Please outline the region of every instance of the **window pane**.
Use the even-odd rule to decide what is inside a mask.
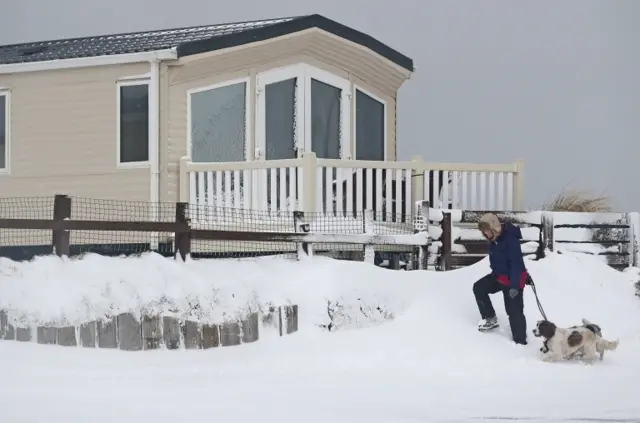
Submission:
[[[295,141],[296,78],[293,78],[266,85],[265,90],[265,142],[266,146],[265,159],[270,160],[287,159],[296,158]]]
[[[149,113],[148,104],[148,84],[141,85],[125,86],[120,87],[120,162],[139,162],[148,160]]]
[[[356,160],[384,160],[384,133],[385,129],[384,112],[384,104],[356,89]]]
[[[191,94],[191,156],[193,162],[222,162],[245,161],[246,105],[246,86],[244,82]]]
[[[6,169],[6,144],[7,134],[6,132],[7,122],[5,122],[7,105],[6,102],[6,96],[0,96],[0,169]]]
[[[335,87],[311,78],[311,134],[312,150],[316,153],[318,158],[340,159],[340,140],[341,124],[340,120],[341,104],[341,89]]]

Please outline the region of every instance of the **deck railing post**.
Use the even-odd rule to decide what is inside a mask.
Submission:
[[[189,202],[189,191],[190,193],[188,166],[190,159],[186,155],[180,159],[179,176],[179,202]]]
[[[524,211],[524,160],[517,160],[514,165],[515,169],[513,181],[513,207],[512,205],[514,211]]]
[[[303,172],[303,211],[306,213],[317,213],[317,206],[316,202],[318,186],[317,185],[317,171],[318,163],[316,154],[310,151],[303,153],[302,174]]]
[[[424,187],[425,181],[424,174],[426,167],[425,162],[421,156],[413,156],[412,161],[412,179],[411,183],[412,189],[412,203],[416,205],[416,202],[429,199],[424,198]]]

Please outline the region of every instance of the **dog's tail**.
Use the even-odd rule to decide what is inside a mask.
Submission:
[[[614,341],[609,341],[603,338],[598,338],[596,342],[600,350],[615,350],[619,344],[619,340],[618,339]]]

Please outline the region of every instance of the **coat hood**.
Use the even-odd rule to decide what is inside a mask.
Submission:
[[[484,233],[485,232],[489,231],[494,235],[492,240],[496,240],[497,237],[501,235],[513,236],[518,239],[522,239],[522,234],[520,228],[508,222],[502,224],[497,216],[492,213],[486,213],[478,220],[478,229]]]

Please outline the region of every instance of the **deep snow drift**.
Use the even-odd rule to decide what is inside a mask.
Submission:
[[[601,325],[607,339],[620,339],[618,350],[606,353],[604,361],[588,366],[575,362],[549,364],[539,361],[540,340],[530,335],[528,347],[512,345],[500,294],[492,296],[502,328],[497,332],[482,334],[475,329],[479,318],[471,290],[472,283],[489,270],[486,260],[468,268],[447,272],[394,272],[365,264],[317,258],[296,262],[278,258],[247,260],[214,260],[180,263],[149,254],[140,258],[114,259],[92,256],[67,262],[50,256],[26,264],[0,260],[0,309],[9,309],[25,323],[52,321],[86,322],[108,310],[129,311],[169,302],[185,313],[195,300],[205,307],[214,321],[270,302],[300,305],[300,332],[284,337],[269,337],[252,344],[198,351],[159,351],[131,352],[51,346],[0,340],[0,407],[3,422],[169,422],[210,419],[239,422],[328,422],[475,421],[482,418],[526,418],[529,422],[582,421],[597,419],[640,419],[640,406],[637,401],[640,372],[640,302],[633,292],[638,269],[620,273],[611,269],[595,257],[581,254],[552,254],[539,262],[527,261],[548,316],[562,327],[579,323],[582,316]],[[327,301],[343,305],[338,331],[329,333],[317,326],[328,323]],[[525,303],[529,335],[539,314],[531,288],[526,288]],[[395,319],[379,324],[370,324],[390,314]],[[379,305],[384,312],[373,312]]]

